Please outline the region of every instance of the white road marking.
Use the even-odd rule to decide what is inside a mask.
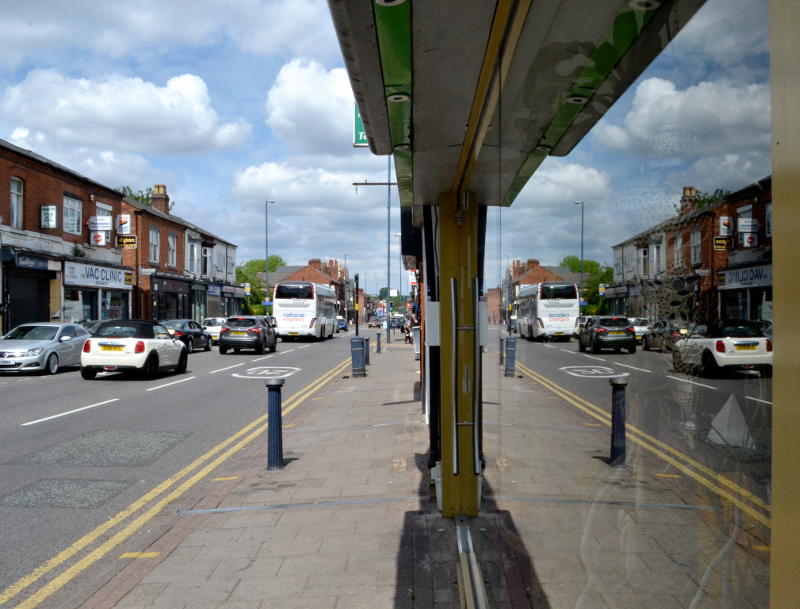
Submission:
[[[772,405],[772,402],[749,396],[745,396],[745,399],[747,399],[761,403],[766,404]]]
[[[556,347],[550,345],[544,344],[543,345],[545,348],[556,349]]]
[[[584,357],[600,361],[607,361],[606,359],[583,354]]]
[[[312,345],[306,345],[302,346],[297,348],[298,349],[302,349],[310,347]]]
[[[251,360],[251,362],[255,362],[267,359],[275,356],[272,354],[270,355],[269,355]]]
[[[24,378],[20,379],[17,379],[17,382],[23,382],[31,380],[30,378]]]
[[[281,351],[281,353],[288,353],[293,351],[296,349],[292,348],[294,349],[284,350],[286,351]]]
[[[159,389],[180,383],[195,379],[197,377],[191,376],[193,377],[190,377],[171,382],[166,384],[155,387],[150,388],[145,391],[151,391]]]
[[[624,367],[632,369],[649,373],[653,372],[652,371],[644,369],[639,368],[632,366],[616,362],[614,364]]]
[[[27,426],[54,419],[72,414],[78,412],[100,406],[114,402],[119,401],[119,398],[112,399],[75,409],[65,412],[47,417],[31,421],[21,424],[23,426]]]
[[[220,369],[219,369],[209,372],[209,374],[213,374],[240,366],[245,364],[244,363],[244,362],[237,364]]]
[[[561,348],[560,350],[564,352],[571,353],[573,354],[578,352],[575,351]]]
[[[710,389],[715,390],[719,389],[718,388],[700,383],[677,377],[667,375],[666,378],[668,378],[680,381]]]

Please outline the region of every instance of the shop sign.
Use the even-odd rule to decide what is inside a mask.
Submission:
[[[720,237],[727,237],[731,236],[732,232],[731,227],[731,220],[730,216],[720,216],[719,221],[719,233]]]
[[[714,238],[714,250],[721,251],[730,249],[732,244],[732,240],[730,236],[718,236]]]
[[[155,283],[156,289],[161,291],[188,294],[189,292],[189,283],[181,281],[176,281],[168,279],[164,279],[158,278]]]
[[[92,245],[97,246],[102,246],[106,245],[106,232],[101,230],[96,231],[92,231],[90,234],[90,240]]]
[[[42,270],[48,270],[48,260],[46,259],[28,255],[20,254],[16,254],[16,267]]]
[[[236,289],[232,286],[225,285],[223,286],[222,287],[222,293],[225,294],[234,294]]]
[[[221,294],[221,290],[220,285],[216,284],[210,284],[208,287],[208,295],[211,296],[220,296]]]
[[[768,286],[772,285],[771,265],[762,265],[745,268],[728,270],[720,273],[721,284],[718,289],[737,289],[753,287]]]
[[[125,235],[131,235],[131,214],[121,214],[116,217],[116,230],[118,234]]]
[[[757,246],[758,242],[757,233],[742,233],[742,243],[743,247],[748,248],[752,248]]]
[[[58,227],[57,220],[58,220],[57,207],[54,205],[40,206],[40,228],[45,229],[54,229]]]
[[[132,272],[128,272],[126,271],[124,275],[125,279],[125,284],[128,285],[132,286],[133,284],[133,274]]]
[[[64,266],[64,284],[107,288],[130,289],[131,285],[126,282],[126,270],[95,265],[65,261]]]
[[[631,286],[629,289],[629,296],[632,297],[641,296],[642,294],[642,290],[641,286],[636,285],[638,286]]]
[[[90,231],[109,231],[113,229],[112,222],[112,218],[109,214],[109,216],[90,216],[88,219],[88,226]]]
[[[116,234],[116,247],[123,249],[137,249],[137,235],[120,234]]]
[[[243,287],[236,287],[234,291],[234,296],[238,298],[244,298],[245,296],[245,291]]]
[[[757,232],[758,228],[758,220],[753,218],[738,218],[738,232],[743,233],[752,233]]]

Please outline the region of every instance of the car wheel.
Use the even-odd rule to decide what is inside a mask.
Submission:
[[[591,353],[596,354],[600,353],[600,349],[596,342],[592,342],[591,347]]]
[[[92,380],[96,379],[97,371],[93,369],[81,368],[80,372],[83,379],[88,380]]]
[[[58,370],[59,364],[58,357],[56,353],[51,353],[46,360],[45,373],[52,375],[56,374]]]
[[[204,347],[204,351],[210,351],[211,349],[211,342],[212,342],[210,338],[206,338],[206,343]]]
[[[187,342],[187,352],[191,354],[194,350],[194,340],[193,338],[189,338]]]
[[[677,350],[673,350],[672,354],[673,370],[676,373],[682,373],[685,371],[685,367],[682,361],[680,354]]]
[[[761,370],[761,377],[764,378],[772,378],[773,370],[773,369],[772,365],[765,365]]]
[[[255,350],[256,354],[263,354],[265,350],[265,347],[264,342],[261,342],[256,346]]]
[[[228,348],[223,346],[220,346],[219,349],[219,353],[222,355],[226,355],[228,351]]]
[[[629,354],[635,354],[636,352],[636,344],[629,346],[628,349],[627,348]]]
[[[146,378],[150,379],[154,378],[157,374],[158,370],[158,358],[156,354],[152,353],[147,359],[142,370],[142,375]]]
[[[272,353],[276,352],[277,348],[277,337],[271,346],[269,348],[270,353]]]
[[[707,351],[703,354],[700,372],[701,376],[708,378],[713,378],[718,375],[719,369],[713,355]]]
[[[579,352],[583,352],[582,353],[586,351],[586,347],[585,346],[579,339],[578,342],[578,348]]]
[[[186,373],[188,361],[188,356],[186,351],[182,351],[180,356],[179,361],[174,371],[178,374],[182,374]]]
[[[240,353],[240,349],[239,348],[235,348],[233,349],[235,354],[239,354]]]
[[[642,347],[644,351],[650,351],[651,348],[648,340],[645,336],[642,341]]]

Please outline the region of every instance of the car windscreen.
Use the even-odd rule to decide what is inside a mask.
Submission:
[[[566,284],[564,285],[541,285],[541,299],[577,299],[577,291],[574,285]]]
[[[309,299],[313,298],[313,290],[311,285],[306,285],[280,284],[276,287],[275,298],[278,299]]]
[[[599,326],[608,327],[627,327],[629,324],[628,318],[621,317],[619,318],[601,318],[597,321]]]
[[[48,326],[20,326],[11,331],[9,334],[4,337],[5,339],[26,340],[53,340],[58,330],[58,327]]]
[[[93,334],[94,337],[109,338],[135,338],[150,339],[154,338],[153,324],[144,324],[122,323],[116,323],[104,323],[97,328]]]
[[[237,327],[250,327],[255,325],[259,322],[252,318],[233,317],[227,319],[225,323],[226,326],[234,328]]]

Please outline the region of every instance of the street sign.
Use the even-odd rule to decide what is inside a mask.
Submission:
[[[730,236],[718,236],[714,238],[714,250],[721,251],[730,249],[732,240]]]
[[[354,147],[368,147],[368,142],[365,129],[360,114],[357,104],[354,104],[354,121],[353,144]]]
[[[273,304],[272,301],[262,301],[262,303],[260,304],[268,306]]]
[[[98,246],[102,246],[106,245],[106,235],[104,230],[100,230],[96,231],[92,231],[90,234],[90,240],[93,245]]]
[[[117,234],[116,239],[116,247],[122,249],[137,249],[137,236],[133,235]]]

